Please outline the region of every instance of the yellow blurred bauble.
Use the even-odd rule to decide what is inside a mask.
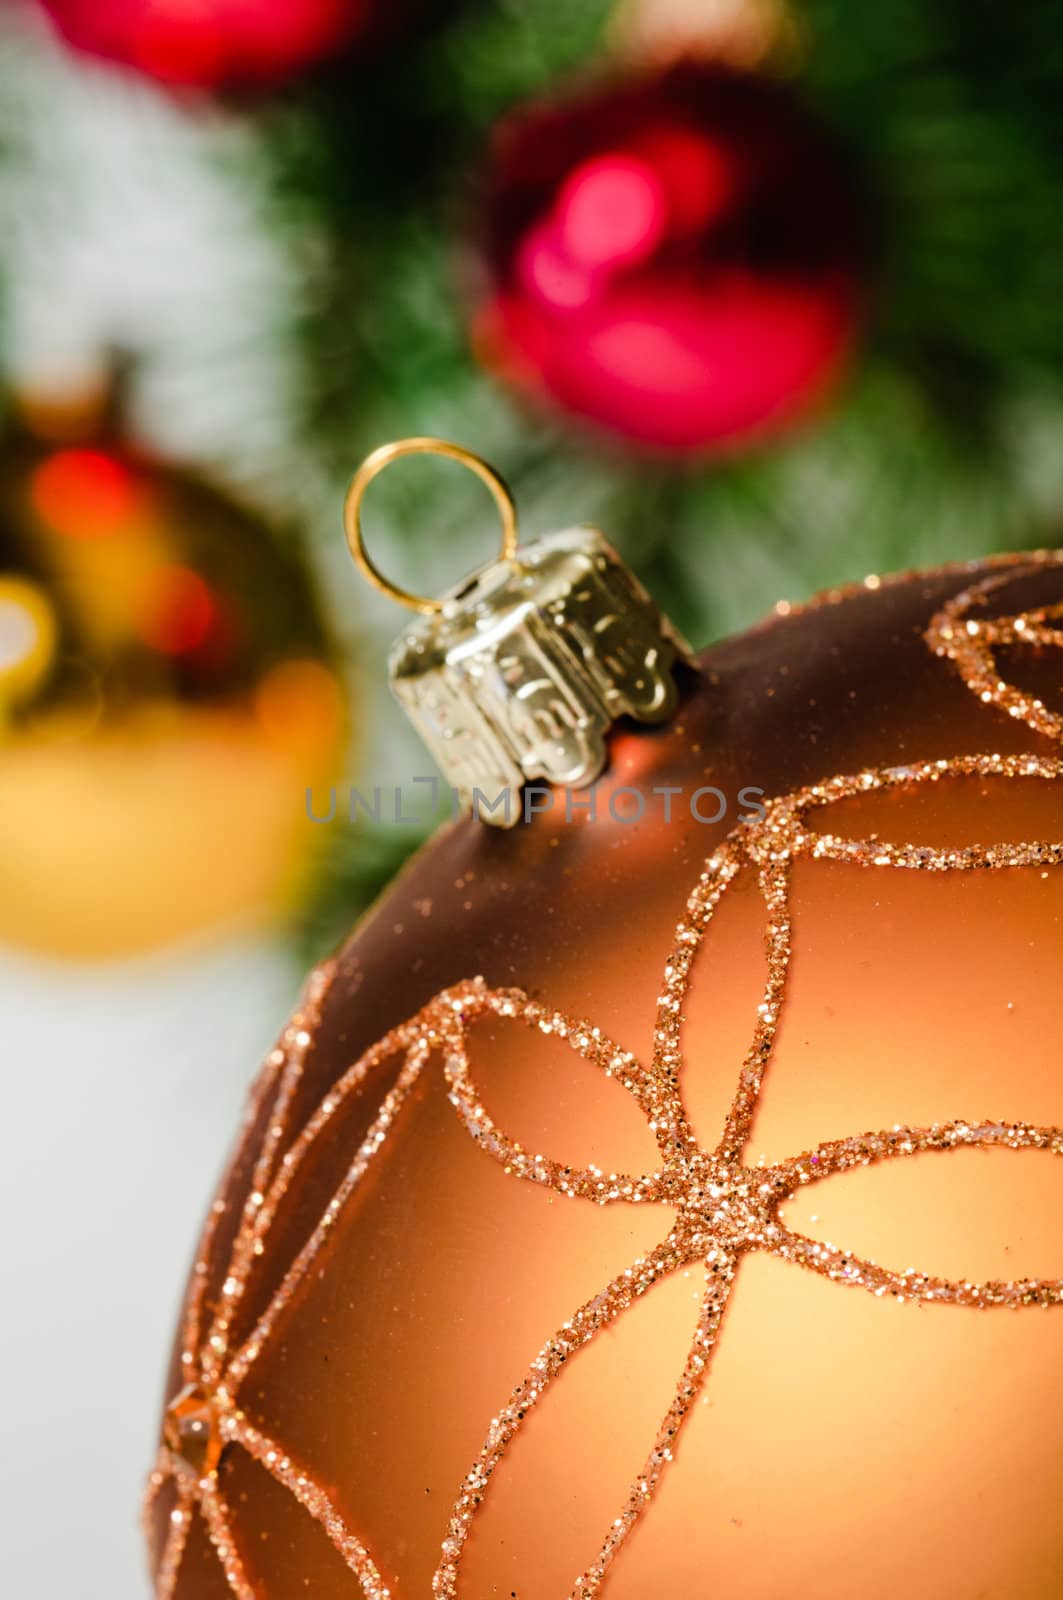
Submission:
[[[563,791],[509,832],[467,818],[427,847],[335,958],[320,968],[257,1082],[238,1147],[210,1214],[176,1340],[146,1517],[158,1596],[168,1600],[460,1600],[701,1600],[770,1600],[807,1591],[825,1600],[1049,1600],[1063,1592],[1063,1417],[1054,1399],[1063,1376],[1063,1096],[1058,1027],[1063,960],[1063,772],[1058,672],[1063,562],[1044,555],[868,583],[791,611],[705,654],[665,726],[613,728],[592,819],[585,790],[568,816]]]
[[[662,66],[679,60],[704,59],[741,69],[757,68],[769,61],[789,64],[797,52],[800,30],[788,0],[621,0],[611,18],[608,31],[610,41],[619,56],[646,66]]]
[[[113,957],[212,932],[260,925],[290,913],[309,884],[320,839],[305,817],[305,788],[334,776],[346,735],[345,698],[307,575],[261,519],[198,479],[137,453],[110,428],[87,436],[48,442],[23,429],[12,430],[0,450],[0,942],[63,957]]]

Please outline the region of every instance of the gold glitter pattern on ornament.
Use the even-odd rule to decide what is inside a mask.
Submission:
[[[968,688],[984,703],[999,708],[1041,734],[1052,739],[1063,740],[1063,715],[1048,708],[1041,699],[1004,681],[998,671],[994,651],[1002,647],[1063,648],[1063,602],[1008,616],[986,616],[982,608],[991,595],[1004,585],[1049,566],[1063,567],[1063,552],[1042,552],[1028,560],[1016,560],[1005,572],[984,579],[949,600],[932,620],[925,637],[932,650],[953,662]]]
[[[903,569],[886,574],[870,573],[861,580],[822,590],[801,601],[779,600],[773,608],[773,616],[783,618],[794,617],[843,604],[860,597],[909,585],[981,574],[1003,572],[1004,578],[1024,576],[1017,568],[1035,572],[1046,566],[1058,565],[1063,559],[1063,551],[1040,549],[1035,551],[1001,553],[960,561],[952,561],[930,569]]]
[[[179,1358],[186,1383],[164,1412],[162,1441],[143,1509],[148,1525],[159,1493],[169,1481],[176,1485],[176,1505],[170,1517],[156,1578],[157,1600],[170,1600],[175,1592],[193,1515],[200,1513],[232,1593],[241,1600],[257,1597],[234,1537],[218,1470],[226,1449],[239,1445],[285,1487],[320,1525],[361,1584],[362,1594],[384,1600],[390,1595],[363,1545],[344,1523],[327,1496],[278,1443],[253,1426],[237,1404],[237,1393],[282,1311],[300,1285],[332,1229],[344,1203],[383,1138],[401,1095],[402,1075],[383,1102],[340,1187],[247,1338],[233,1351],[232,1324],[278,1209],[310,1146],[350,1090],[377,1062],[405,1044],[409,1055],[406,1073],[420,1067],[429,1047],[412,1026],[397,1030],[367,1054],[321,1103],[296,1137],[291,1130],[293,1104],[334,966],[330,963],[316,970],[252,1092],[234,1165],[246,1154],[263,1117],[267,1118],[218,1299],[209,1320],[206,1296],[212,1249],[226,1205],[215,1200],[202,1236],[183,1319]]]
[[[793,1231],[780,1220],[780,1207],[803,1186],[868,1164],[966,1148],[1040,1149],[1063,1155],[1063,1129],[1005,1120],[960,1119],[923,1127],[898,1126],[833,1140],[781,1161],[750,1166],[744,1160],[778,1028],[791,958],[790,883],[794,862],[803,859],[933,874],[1063,866],[1063,842],[980,845],[951,848],[848,838],[811,828],[809,817],[853,796],[966,780],[1062,780],[1063,760],[988,754],[876,769],[830,779],[768,802],[764,817],[746,819],[711,853],[688,899],[664,970],[651,1061],[645,1065],[591,1023],[563,1015],[516,989],[493,989],[477,978],[443,991],[412,1019],[386,1035],[341,1076],[297,1134],[289,1128],[293,1098],[332,969],[320,970],[267,1066],[249,1111],[244,1143],[268,1111],[268,1121],[216,1310],[207,1324],[204,1286],[219,1207],[209,1221],[185,1316],[181,1358],[187,1384],[166,1413],[163,1444],[148,1492],[148,1512],[166,1481],[175,1482],[177,1498],[156,1576],[159,1600],[174,1596],[192,1515],[201,1514],[234,1596],[254,1600],[255,1592],[234,1539],[217,1466],[227,1448],[242,1446],[319,1522],[350,1570],[364,1600],[385,1600],[391,1591],[366,1548],[313,1475],[250,1422],[238,1406],[240,1386],[314,1262],[344,1206],[381,1150],[400,1109],[423,1070],[441,1060],[451,1103],[472,1140],[510,1176],[574,1199],[603,1204],[659,1203],[672,1208],[671,1224],[659,1244],[606,1284],[547,1338],[494,1417],[459,1489],[442,1540],[432,1591],[437,1600],[458,1598],[462,1557],[491,1480],[528,1416],[578,1352],[667,1276],[696,1264],[704,1273],[704,1289],[688,1352],[668,1408],[630,1492],[584,1570],[574,1579],[569,1600],[596,1596],[627,1536],[649,1507],[708,1373],[732,1288],[745,1256],[758,1250],[875,1296],[980,1309],[1041,1307],[1063,1303],[1063,1279],[957,1280],[892,1269]],[[468,1029],[481,1018],[505,1019],[562,1040],[591,1067],[618,1082],[645,1115],[659,1152],[659,1166],[644,1175],[575,1167],[526,1149],[494,1123],[479,1095],[468,1054]],[[680,1030],[695,957],[718,906],[740,875],[754,877],[766,912],[767,974],[750,1043],[719,1138],[710,1150],[699,1145],[683,1103]],[[285,1192],[322,1129],[373,1068],[393,1056],[403,1063],[326,1209],[251,1332],[233,1352],[231,1323]],[[181,1422],[194,1428],[194,1444],[184,1443]],[[209,1465],[198,1477],[189,1454]]]

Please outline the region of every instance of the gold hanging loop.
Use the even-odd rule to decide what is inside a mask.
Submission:
[[[449,441],[428,436],[415,436],[384,444],[369,454],[354,473],[345,498],[343,516],[347,542],[353,559],[368,582],[397,603],[425,615],[435,615],[444,608],[444,601],[411,593],[391,582],[378,569],[366,550],[361,521],[362,502],[368,486],[379,473],[396,460],[413,455],[436,455],[456,461],[476,474],[486,485],[493,497],[500,515],[502,538],[500,555],[502,560],[513,559],[518,545],[517,513],[513,497],[503,479],[486,461],[463,447]]]

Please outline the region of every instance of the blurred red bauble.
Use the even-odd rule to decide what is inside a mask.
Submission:
[[[150,77],[166,83],[209,88],[227,84],[277,83],[346,44],[363,21],[369,0],[41,0],[61,34],[76,49],[132,67]]]
[[[491,288],[475,331],[483,360],[516,384],[640,446],[673,453],[705,452],[742,445],[806,412],[836,377],[853,342],[863,296],[861,232],[846,165],[787,89],[763,78],[690,62],[661,74],[518,111],[496,130],[486,186],[484,247]]]

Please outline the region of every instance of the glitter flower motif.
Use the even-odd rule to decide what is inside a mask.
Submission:
[[[901,1299],[978,1308],[1043,1306],[1063,1302],[1062,1279],[971,1282],[889,1269],[791,1230],[780,1219],[780,1206],[800,1188],[857,1166],[961,1148],[1041,1149],[1063,1155],[1063,1130],[1007,1121],[957,1120],[925,1127],[898,1126],[828,1142],[775,1164],[749,1166],[743,1160],[774,1046],[790,963],[789,886],[794,863],[801,858],[931,874],[1063,865],[1063,843],[1004,844],[947,849],[846,838],[811,828],[809,816],[851,796],[970,778],[1061,780],[1063,762],[1031,756],[974,756],[843,775],[769,802],[765,816],[743,822],[710,856],[688,899],[664,973],[651,1063],[642,1064],[594,1025],[564,1016],[515,989],[491,989],[479,978],[442,992],[413,1018],[380,1040],[336,1082],[296,1135],[292,1104],[332,969],[320,969],[264,1070],[245,1122],[244,1145],[262,1137],[217,1307],[208,1323],[205,1306],[207,1262],[221,1209],[216,1203],[201,1249],[183,1325],[180,1356],[186,1383],[168,1408],[147,1507],[169,1479],[176,1485],[176,1502],[156,1577],[159,1600],[173,1596],[192,1517],[198,1507],[236,1600],[255,1600],[217,1473],[224,1451],[242,1446],[293,1494],[338,1548],[364,1600],[386,1600],[391,1591],[369,1553],[320,1484],[246,1417],[239,1406],[240,1387],[372,1161],[378,1159],[397,1114],[421,1072],[441,1065],[455,1111],[474,1142],[509,1175],[575,1199],[602,1204],[660,1203],[671,1208],[672,1222],[659,1244],[606,1284],[545,1341],[493,1419],[459,1490],[443,1536],[432,1591],[437,1600],[457,1600],[462,1556],[492,1478],[526,1419],[578,1351],[667,1276],[696,1264],[706,1283],[689,1349],[667,1411],[627,1499],[570,1592],[571,1600],[595,1596],[634,1523],[646,1514],[709,1369],[730,1294],[745,1254],[761,1250],[845,1285]],[[474,1083],[468,1049],[469,1026],[488,1015],[559,1037],[592,1068],[618,1081],[644,1114],[659,1148],[659,1166],[645,1175],[578,1168],[527,1150],[493,1122]],[[766,910],[767,977],[750,1044],[719,1139],[710,1150],[700,1147],[683,1104],[680,1027],[696,953],[719,904],[737,878],[753,874]],[[233,1320],[285,1192],[322,1129],[373,1068],[393,1056],[403,1062],[323,1215],[247,1337],[232,1350]]]
[[[989,597],[1003,586],[1048,567],[1063,567],[1063,551],[1042,551],[1025,561],[1010,562],[1005,571],[984,579],[950,599],[932,620],[925,637],[932,650],[954,663],[968,688],[985,704],[995,706],[1046,737],[1063,741],[1063,714],[1049,709],[1040,698],[1002,680],[993,653],[1001,647],[1063,648],[1063,602],[1007,616],[987,616],[983,609]]]

